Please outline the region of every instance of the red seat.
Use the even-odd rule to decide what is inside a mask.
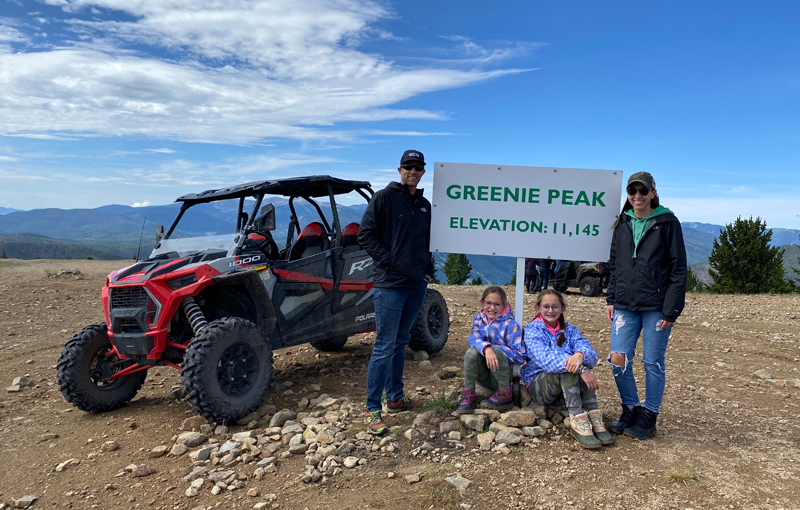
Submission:
[[[289,260],[296,260],[314,255],[328,249],[328,240],[323,225],[318,222],[311,222],[301,231],[291,249]]]
[[[342,232],[342,246],[344,247],[344,251],[356,251],[361,249],[358,243],[357,238],[360,226],[358,223],[353,222],[345,226]]]

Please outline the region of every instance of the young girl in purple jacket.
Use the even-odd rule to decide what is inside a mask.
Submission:
[[[476,383],[496,391],[491,397],[481,403],[481,407],[503,411],[513,407],[511,386],[512,380],[512,365],[522,365],[526,360],[526,348],[522,340],[521,329],[509,307],[505,291],[500,286],[489,286],[484,290],[481,302],[482,310],[474,315],[472,331],[469,340],[469,346],[464,359],[464,386],[461,391],[462,397],[457,412],[461,414],[470,413],[477,406]]]
[[[528,361],[521,371],[520,376],[535,404],[550,405],[563,398],[569,411],[571,435],[585,448],[596,449],[614,442],[613,436],[606,429],[598,406],[595,392],[599,387],[597,380],[590,370],[596,365],[598,358],[596,351],[591,347],[589,340],[582,336],[578,328],[566,322],[564,316],[566,305],[562,295],[555,290],[549,289],[539,293],[535,306],[536,314],[534,320],[526,326],[524,332]]]

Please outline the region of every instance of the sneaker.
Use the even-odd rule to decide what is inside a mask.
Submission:
[[[380,409],[375,411],[370,411],[366,412],[364,420],[365,424],[367,424],[368,430],[371,434],[378,435],[382,434],[388,430],[388,427],[383,423]]]
[[[623,433],[625,429],[634,425],[637,421],[641,412],[642,408],[641,406],[636,406],[632,408],[629,408],[622,404],[623,411],[619,419],[619,421],[609,426],[609,430],[613,433],[618,435]]]
[[[499,411],[504,411],[513,408],[512,391],[510,387],[506,389],[498,389],[489,399],[482,401],[481,406],[480,407],[484,409],[491,409]]]
[[[462,388],[461,392],[461,400],[456,412],[459,414],[468,414],[472,412],[477,406],[477,396],[475,388],[468,389],[466,388]]]
[[[639,439],[645,439],[654,436],[656,433],[656,422],[658,414],[646,408],[642,407],[638,419],[634,425],[625,429],[623,433],[627,436]]]
[[[590,449],[597,449],[601,448],[601,442],[594,436],[591,423],[587,412],[575,415],[570,415],[570,431],[573,436],[583,448]]]
[[[609,433],[604,424],[601,409],[595,409],[587,412],[595,436],[601,443],[604,446],[613,444],[615,440],[611,433]]]
[[[424,404],[424,400],[418,400],[416,401],[412,400],[405,395],[401,399],[397,401],[387,401],[387,411],[390,413],[396,413],[418,409],[420,407]]]

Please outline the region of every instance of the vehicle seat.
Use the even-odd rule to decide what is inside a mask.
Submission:
[[[360,226],[359,223],[354,222],[345,226],[342,232],[342,245],[345,253],[350,252],[357,251],[361,249],[357,239]]]
[[[323,227],[321,223],[317,222],[311,222],[302,231],[292,246],[289,258],[288,260],[296,260],[316,254],[328,249],[328,240]]]

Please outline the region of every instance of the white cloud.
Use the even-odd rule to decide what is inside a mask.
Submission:
[[[144,152],[154,153],[169,154],[175,153],[175,151],[171,149],[165,148],[157,148],[155,149],[144,149]]]
[[[141,207],[147,207],[151,205],[150,201],[146,200],[145,200],[141,202],[134,202],[132,205],[132,207],[136,208]]]
[[[6,156],[0,155],[0,162],[13,162],[17,161],[17,159],[9,156]]]
[[[389,108],[393,104],[427,92],[463,86],[523,71],[519,69],[487,70],[483,65],[516,55],[528,44],[515,44],[500,50],[481,49],[460,59],[430,60],[416,67],[401,67],[379,55],[358,51],[358,44],[369,38],[391,39],[392,35],[373,28],[374,23],[395,16],[381,3],[369,0],[166,0],[44,0],[69,12],[93,8],[126,12],[134,21],[88,21],[72,18],[67,24],[74,40],[47,51],[0,53],[0,104],[10,105],[0,119],[0,134],[47,139],[67,139],[86,136],[139,136],[192,142],[250,144],[276,138],[303,140],[349,140],[359,135],[329,127],[345,121],[377,121],[397,119],[446,119],[442,112]]]

